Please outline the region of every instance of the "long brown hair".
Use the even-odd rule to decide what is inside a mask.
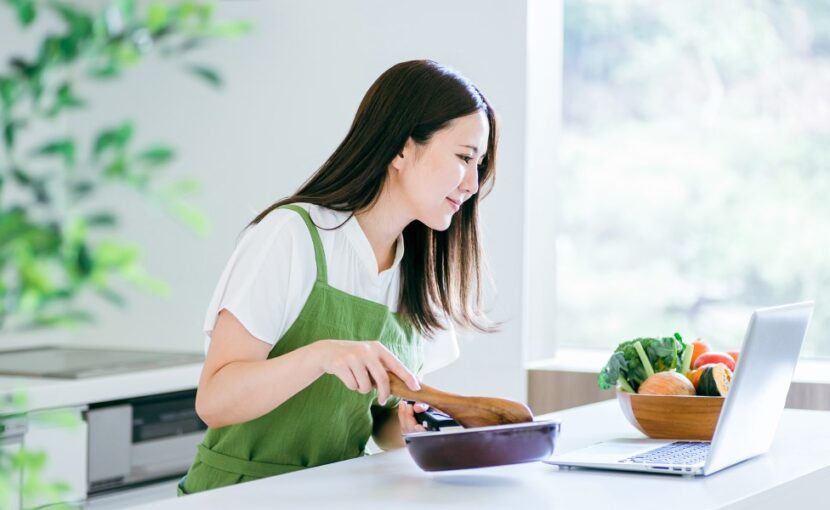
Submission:
[[[497,146],[497,126],[494,111],[484,96],[470,81],[453,70],[430,60],[414,60],[397,64],[386,71],[374,82],[363,98],[347,135],[327,161],[292,195],[273,204],[254,218],[248,226],[259,223],[269,212],[285,204],[305,202],[353,214],[375,205],[386,179],[389,165],[410,137],[418,144],[426,144],[434,133],[445,127],[454,119],[481,111],[486,114],[489,125],[488,151],[478,168],[479,192],[465,201],[447,231],[436,231],[416,220],[403,230],[405,251],[401,264],[401,291],[398,310],[422,335],[429,336],[437,329],[443,329],[438,312],[442,311],[459,326],[484,332],[498,331],[498,324],[491,322],[481,310],[481,285],[484,277],[491,281],[480,243],[478,206],[480,200],[490,192],[494,183]]]

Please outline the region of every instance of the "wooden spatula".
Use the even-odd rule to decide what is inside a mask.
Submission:
[[[527,406],[519,402],[500,398],[463,396],[442,391],[423,384],[420,391],[412,391],[395,373],[387,372],[390,382],[390,389],[392,394],[402,398],[426,403],[444,412],[465,428],[489,426],[516,423],[533,422],[533,415]]]

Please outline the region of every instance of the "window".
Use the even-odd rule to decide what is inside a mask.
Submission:
[[[804,356],[830,357],[830,174],[830,1],[783,0],[670,2],[623,0],[564,0],[563,105],[557,239],[557,336],[559,346],[613,348],[618,342],[638,336],[669,335],[677,331],[691,340],[700,337],[723,349],[739,347],[752,309],[806,299],[817,300]]]

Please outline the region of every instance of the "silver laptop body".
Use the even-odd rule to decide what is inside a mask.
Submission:
[[[602,442],[567,453],[555,454],[543,462],[568,468],[591,468],[685,475],[708,475],[766,452],[770,447],[782,413],[792,378],[806,334],[813,309],[813,301],[755,310],[751,316],[740,353],[740,360],[736,368],[732,386],[726,398],[711,442],[697,441],[674,441],[643,439],[620,439]]]

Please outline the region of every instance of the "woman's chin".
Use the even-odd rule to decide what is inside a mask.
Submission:
[[[452,223],[452,216],[447,216],[434,222],[432,225],[426,225],[433,230],[437,230],[442,232],[448,229]]]
[[[445,215],[443,216],[435,217],[422,220],[420,221],[431,229],[438,231],[443,231],[447,230],[450,226],[452,221],[452,215]]]

